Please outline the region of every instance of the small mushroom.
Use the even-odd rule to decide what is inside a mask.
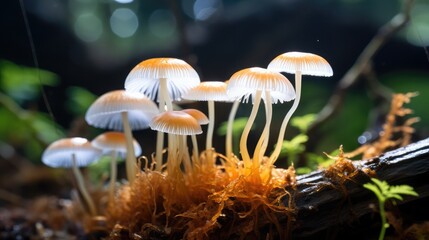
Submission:
[[[120,132],[116,132],[110,131],[111,132],[106,132],[99,135],[91,141],[93,146],[102,150],[103,154],[111,154],[111,170],[109,188],[109,202],[113,202],[117,172],[116,160],[119,154],[121,157],[126,156],[127,150],[127,143],[126,138],[124,133]],[[137,141],[133,138],[133,149],[134,147],[136,157],[140,155],[142,151],[141,147]]]
[[[95,216],[97,212],[93,201],[85,186],[83,176],[79,169],[79,167],[87,166],[98,159],[102,151],[96,148],[85,138],[76,137],[74,138],[66,138],[55,141],[48,146],[43,153],[42,158],[42,162],[46,165],[55,168],[72,168],[79,190],[83,198],[83,201],[88,208],[90,215]]]
[[[259,167],[260,155],[264,152],[268,142],[270,124],[272,115],[271,102],[275,103],[280,102],[293,100],[295,96],[293,88],[290,82],[280,73],[257,67],[253,67],[238,71],[232,75],[229,81],[227,92],[229,96],[238,98],[241,97],[245,100],[252,96],[253,104],[253,108],[242,134],[240,141],[240,149],[244,164],[246,168],[250,168],[252,164],[247,148],[247,138],[258,111],[260,100],[263,99],[265,103],[266,113],[266,124],[255,151],[253,165],[254,169]]]
[[[327,61],[322,57],[315,54],[310,53],[298,52],[288,52],[280,55],[273,59],[269,64],[267,68],[274,71],[290,73],[295,74],[295,79],[296,97],[294,102],[291,108],[286,115],[283,121],[280,129],[278,138],[277,143],[275,149],[271,155],[269,161],[272,165],[276,161],[281,151],[282,142],[283,142],[286,129],[288,123],[292,115],[296,110],[300,100],[301,92],[301,81],[302,75],[323,76],[328,77],[333,75],[333,71],[331,67]]]
[[[178,100],[181,98],[182,94],[194,86],[198,85],[200,81],[198,74],[190,65],[181,59],[171,58],[153,58],[142,61],[134,67],[128,75],[125,82],[125,90],[132,92],[139,92],[143,93],[153,100],[157,99],[159,103],[159,112],[169,111],[173,110],[172,100]],[[162,131],[157,133],[156,155],[156,169],[160,170],[162,163],[162,152],[164,139]]]
[[[123,130],[127,140],[127,148],[128,146],[126,162],[127,178],[131,184],[134,180],[136,172],[135,157],[135,152],[133,148],[133,141],[132,130],[136,130],[148,128],[151,120],[158,112],[157,105],[141,93],[132,93],[121,90],[116,90],[104,94],[97,99],[89,108],[86,113],[85,118],[89,125],[100,128],[105,128],[113,130]]]
[[[227,85],[225,82],[215,81],[208,81],[206,82],[202,82],[198,85],[192,88],[188,91],[182,96],[185,99],[199,101],[207,101],[208,103],[209,121],[207,133],[206,144],[206,150],[212,149],[212,141],[214,129],[215,115],[215,110],[214,101],[230,101],[231,98],[226,94]]]
[[[200,125],[205,125],[209,123],[209,120],[206,115],[202,112],[196,109],[185,109],[181,111],[184,112],[190,115],[195,118]],[[199,153],[197,140],[195,134],[193,134],[192,133],[191,138],[193,145],[193,151],[194,161],[198,161],[199,159]]]
[[[151,129],[165,133],[169,133],[168,142],[168,151],[167,170],[169,173],[174,172],[180,170],[180,165],[184,155],[186,157],[185,149],[181,148],[183,139],[178,136],[185,135],[192,135],[201,134],[202,132],[200,125],[196,119],[190,115],[184,112],[180,111],[166,111],[168,112],[161,113],[154,117],[150,125]],[[189,164],[186,162],[185,166]]]

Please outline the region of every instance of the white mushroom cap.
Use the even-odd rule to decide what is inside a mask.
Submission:
[[[280,55],[275,58],[269,63],[268,68],[269,69],[274,71],[291,73],[293,74],[299,70],[304,75],[323,76],[328,77],[333,75],[333,71],[329,63],[322,57],[315,54],[310,53],[296,52],[288,52]]]
[[[185,110],[181,110],[181,111],[186,113],[190,115],[195,118],[200,125],[205,125],[209,123],[209,120],[207,116],[202,112],[196,109],[183,109]]]
[[[94,147],[87,139],[78,137],[68,138],[58,140],[52,143],[47,147],[43,153],[42,158],[42,162],[48,166],[56,168],[61,167],[67,168],[72,167],[73,163],[72,155],[74,154],[76,158],[76,166],[86,166],[97,160],[101,154],[101,150]]]
[[[200,125],[195,118],[188,114],[184,112],[180,111],[166,111],[168,112],[161,113],[154,117],[150,125],[151,129],[158,131],[172,134],[183,135],[190,135],[201,134],[202,132]]]
[[[125,90],[133,92],[141,92],[153,100],[159,98],[159,79],[164,78],[168,80],[167,83],[168,92],[172,100],[180,100],[182,94],[191,88],[197,85],[200,81],[198,74],[189,64],[182,60],[174,58],[153,58],[141,62],[131,70],[125,81]]]
[[[207,81],[205,82],[201,82],[199,85],[195,86],[187,91],[181,98],[191,100],[198,101],[233,101],[233,99],[227,95],[227,85],[225,82],[217,81]]]
[[[131,93],[124,90],[116,90],[104,94],[97,99],[89,108],[86,113],[85,119],[89,125],[100,128],[104,128],[121,131],[123,129],[121,113],[124,112],[128,112],[128,118],[131,129],[136,130],[148,128],[151,120],[159,111],[157,106],[151,100],[141,93]]]
[[[106,132],[99,135],[94,139],[91,141],[94,147],[98,148],[102,150],[104,154],[111,153],[109,152],[115,151],[124,155],[126,154],[127,150],[125,134],[121,132],[117,132],[109,131],[111,132]],[[140,156],[142,152],[142,150],[140,144],[134,139],[133,138],[133,143],[135,154],[136,156]]]
[[[228,82],[227,93],[230,97],[234,98],[238,98],[243,97],[244,102],[246,100],[258,90],[264,91],[268,90],[270,91],[272,103],[282,102],[287,101],[292,101],[295,97],[295,93],[294,89],[292,85],[286,77],[281,74],[277,72],[262,68],[256,67],[252,67],[241,70],[233,74]],[[265,93],[262,96],[263,100],[265,97]]]

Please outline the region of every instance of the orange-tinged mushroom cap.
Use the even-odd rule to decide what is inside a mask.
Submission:
[[[181,110],[181,111],[186,113],[190,115],[195,118],[200,125],[205,125],[209,123],[209,120],[206,115],[202,112],[196,109],[183,109],[185,110]]]
[[[159,79],[163,78],[167,79],[167,90],[173,100],[179,100],[182,94],[194,86],[198,85],[200,81],[198,74],[189,64],[182,60],[174,58],[153,58],[141,62],[131,70],[125,81],[125,90],[133,92],[139,92],[143,93],[153,100],[155,100],[158,95],[159,85]]]
[[[166,111],[168,112],[161,113],[154,117],[150,125],[151,129],[167,133],[181,135],[190,135],[201,134],[202,132],[200,125],[195,118],[188,114],[184,112],[180,111]]]
[[[93,146],[87,139],[78,137],[68,138],[62,139],[55,141],[48,146],[43,153],[42,158],[42,162],[47,165],[51,167],[61,167],[68,168],[73,165],[72,159],[72,155],[75,154],[76,164],[78,166],[86,166],[95,161],[96,161],[101,154],[101,150]]]
[[[110,131],[111,132],[106,132],[99,135],[94,139],[92,141],[93,146],[100,149],[105,153],[110,153],[108,152],[115,151],[124,154],[127,152],[126,138],[124,133],[120,132],[116,132]],[[136,157],[137,156],[141,155],[142,150],[140,145],[134,138],[133,140],[133,144],[135,152]]]
[[[130,127],[135,130],[147,128],[151,120],[159,111],[154,102],[141,93],[131,93],[124,90],[116,90],[104,94],[97,99],[89,108],[86,113],[85,119],[89,125],[100,128],[104,128],[116,130],[122,130],[123,128],[121,114],[123,112],[128,112],[128,116]]]
[[[182,97],[184,99],[199,101],[234,101],[227,94],[227,85],[225,82],[217,81],[205,81],[207,82],[202,82],[198,85],[193,87],[186,92]]]
[[[294,89],[292,85],[286,77],[281,74],[277,72],[262,68],[256,67],[252,67],[241,70],[233,74],[229,80],[227,90],[228,95],[234,98],[238,98],[243,96],[243,99],[247,99],[251,95],[252,95],[258,90],[264,91],[269,90],[272,98],[272,102],[274,103],[286,101],[290,101],[295,98],[295,93]]]
[[[315,54],[310,53],[298,52],[287,52],[276,57],[269,63],[268,68],[274,71],[285,72],[294,74],[295,72],[300,71],[304,75],[323,76],[328,77],[333,75],[333,71],[329,63],[322,57]]]

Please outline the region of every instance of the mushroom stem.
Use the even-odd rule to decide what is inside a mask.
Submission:
[[[172,171],[172,170],[174,166],[173,148],[174,142],[173,135],[171,135],[169,134],[167,139],[168,143],[167,151],[167,170],[168,172]]]
[[[253,124],[257,114],[261,98],[262,91],[261,90],[257,90],[254,98],[253,107],[250,115],[243,131],[240,141],[240,150],[244,164],[245,168],[250,168],[252,163],[250,157],[247,147],[247,139],[251,128]]]
[[[270,157],[270,158],[268,162],[271,166],[277,159],[281,151],[282,144],[284,140],[284,137],[287,125],[292,115],[295,111],[296,110],[300,100],[301,90],[301,71],[296,71],[295,74],[295,84],[296,96],[293,104],[289,111],[287,113],[282,123],[279,133],[278,139],[274,150]]]
[[[166,107],[166,111],[171,111],[173,110],[172,101],[168,92],[167,79],[168,78],[161,78],[159,79],[160,83],[159,90],[161,98],[160,101],[161,103],[161,100],[164,101]],[[161,110],[160,108],[160,112],[162,112],[165,110]]]
[[[127,179],[131,185],[134,181],[136,172],[135,157],[135,153],[133,143],[133,138],[131,129],[129,123],[128,117],[128,113],[125,111],[121,113],[124,132],[126,140],[127,151],[126,156],[126,169]]]
[[[265,97],[264,102],[266,113],[266,122],[262,133],[255,148],[255,151],[253,157],[253,163],[254,168],[259,168],[259,165],[265,153],[269,139],[271,121],[272,119],[272,108],[270,91],[266,90],[265,93]]]
[[[118,156],[117,151],[113,150],[111,153],[111,166],[109,188],[109,202],[112,203],[113,203],[115,192],[115,187],[117,176],[117,166],[116,164],[117,154]]]
[[[197,140],[196,135],[191,135],[191,138],[193,146],[193,155],[194,161],[193,159],[194,163],[200,164],[199,163],[199,153]]]
[[[162,168],[162,151],[164,143],[164,133],[160,131],[158,131],[157,134],[156,150],[155,159],[156,163],[156,167],[155,169],[160,172]]]
[[[215,112],[214,101],[210,100],[208,102],[209,123],[208,126],[206,144],[206,150],[211,150],[212,148],[212,139],[214,130]]]
[[[234,102],[230,112],[227,125],[226,142],[226,156],[229,158],[231,158],[233,153],[232,150],[232,133],[234,120],[240,101],[239,102],[238,100]]]
[[[187,144],[187,135],[180,135],[178,136],[179,140],[179,158],[182,159],[183,159],[183,161],[185,172],[189,174],[192,170],[192,166],[191,161],[189,155]]]
[[[77,182],[78,188],[82,196],[84,201],[88,208],[91,216],[96,216],[97,212],[93,201],[85,186],[83,177],[77,165],[76,155],[72,153],[72,168],[75,178]]]
[[[173,134],[168,134],[168,152],[167,167],[167,171],[170,173],[168,174],[173,173],[178,169],[175,168],[179,168],[180,162],[177,155],[177,144],[178,142],[177,135]]]
[[[159,89],[159,112],[161,113],[167,111],[172,111],[173,107],[172,106],[172,102],[169,95],[168,90],[167,82],[167,78],[160,78],[159,81],[160,82]],[[158,132],[157,135],[156,153],[155,157],[156,163],[156,169],[157,171],[161,171],[162,167],[162,150],[164,146],[164,136],[163,132]]]

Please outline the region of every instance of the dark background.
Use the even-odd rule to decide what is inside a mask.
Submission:
[[[127,3],[111,0],[90,1],[86,0],[61,1],[51,0],[32,0],[14,1],[2,2],[0,10],[0,59],[8,60],[20,66],[35,67],[33,49],[40,68],[56,74],[57,84],[43,87],[54,121],[65,135],[76,135],[75,122],[84,113],[70,110],[70,87],[77,86],[98,96],[110,90],[122,89],[127,73],[140,61],[154,57],[174,57],[184,59],[196,69],[203,81],[224,81],[240,69],[255,66],[265,67],[275,56],[288,51],[312,52],[326,58],[334,70],[334,76],[329,78],[304,77],[303,96],[296,116],[318,112],[326,104],[336,85],[381,26],[402,10],[402,1],[382,0],[342,0],[296,1],[292,0],[248,1],[233,0],[131,1]],[[426,46],[429,42],[429,1],[419,0],[414,3],[411,22],[383,47],[373,60],[375,72],[380,81],[395,92],[419,91],[420,95],[410,106],[422,120],[417,126],[421,137],[426,137],[428,122],[425,99],[429,91],[429,63]],[[318,154],[329,152],[344,143],[346,151],[358,146],[357,137],[366,130],[377,127],[371,119],[370,112],[379,105],[369,96],[367,84],[363,81],[349,90],[341,112],[324,125],[312,150]],[[2,150],[12,146],[22,155],[36,162],[40,161],[40,153],[49,141],[45,141],[38,149],[31,151],[23,147],[31,136],[9,139],[15,134],[2,130]],[[23,109],[45,113],[49,110],[40,93],[33,98],[17,101]],[[148,129],[135,133],[146,154],[153,152],[154,133]],[[289,104],[274,107],[273,129],[278,129]],[[217,124],[226,120],[230,104],[217,104]],[[128,14],[122,15],[118,31],[111,27],[116,23],[111,17],[117,9]],[[237,116],[247,116],[250,111],[250,105],[242,103]],[[92,139],[98,131],[91,129],[76,131]],[[192,103],[183,107],[197,107],[206,112],[206,103]],[[223,138],[216,138],[214,144],[219,151],[223,152]],[[265,118],[260,114],[256,123],[261,129]],[[287,140],[294,136],[296,129],[288,128]],[[249,142],[256,141],[259,132],[254,131]],[[5,119],[0,124],[9,131],[8,124]],[[23,6],[28,20],[27,26],[22,11]],[[272,135],[275,140],[277,132],[273,130]],[[31,40],[28,36],[28,30],[33,35]],[[294,76],[286,75],[292,82]],[[46,139],[54,140],[56,136],[51,136]],[[132,30],[137,21],[138,27]],[[7,95],[7,91],[0,89]]]

